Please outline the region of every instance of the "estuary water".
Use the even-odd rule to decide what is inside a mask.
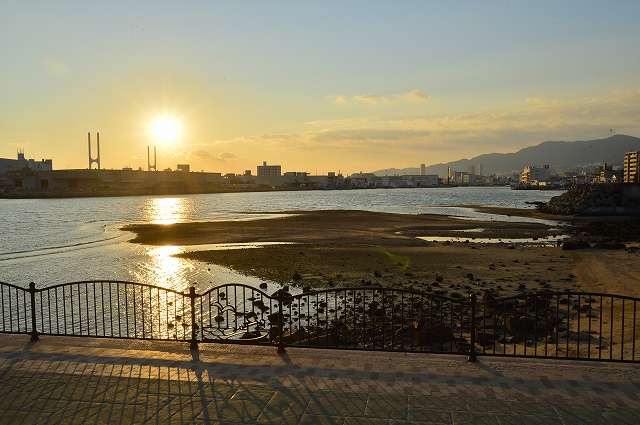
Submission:
[[[195,247],[169,246],[156,247],[128,243],[134,235],[119,228],[128,223],[166,223],[221,220],[246,220],[270,217],[286,211],[327,210],[360,210],[412,214],[438,214],[470,218],[506,221],[528,220],[510,217],[483,214],[461,206],[471,205],[530,208],[527,202],[546,201],[560,193],[556,191],[514,191],[506,187],[453,187],[447,188],[353,190],[349,191],[300,191],[96,198],[0,200],[0,281],[26,287],[32,280],[38,287],[83,280],[120,280],[141,282],[181,290],[195,282],[198,292],[223,283],[245,283],[256,287],[262,280],[241,275],[222,267],[176,258],[172,255]],[[239,249],[245,247],[236,245],[219,247],[223,249]]]

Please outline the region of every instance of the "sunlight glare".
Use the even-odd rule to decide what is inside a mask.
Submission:
[[[154,140],[163,143],[175,142],[180,136],[180,132],[181,128],[177,119],[170,116],[161,116],[153,119],[150,124],[149,131]]]
[[[187,198],[151,198],[144,203],[142,214],[142,218],[146,221],[156,224],[173,224],[187,219],[192,211],[193,207]]]
[[[160,247],[146,247],[148,260],[143,264],[141,264],[140,271],[133,273],[135,278],[141,282],[147,282],[164,287],[174,289],[181,290],[189,284],[185,277],[189,271],[195,268],[189,261],[173,256],[184,251],[178,246],[162,246]]]

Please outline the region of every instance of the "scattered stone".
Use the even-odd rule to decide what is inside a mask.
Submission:
[[[576,240],[574,239],[565,239],[562,244],[562,250],[571,250],[586,249],[590,249],[591,247],[590,243],[587,241],[583,239]]]
[[[624,243],[620,242],[599,242],[594,245],[592,249],[612,250],[624,250],[626,249],[626,245]]]

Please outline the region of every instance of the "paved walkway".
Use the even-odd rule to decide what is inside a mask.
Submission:
[[[480,358],[478,363],[471,363],[459,356],[301,349],[288,349],[286,354],[279,355],[274,348],[239,346],[201,345],[198,351],[189,351],[187,344],[175,343],[56,337],[43,337],[36,343],[29,342],[28,336],[0,335],[0,424],[207,424],[230,423],[265,424],[419,424],[433,423],[454,424],[636,424],[640,422],[640,365],[523,359]]]

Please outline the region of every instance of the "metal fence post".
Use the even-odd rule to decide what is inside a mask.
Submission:
[[[284,324],[283,307],[284,295],[283,290],[279,290],[277,298],[278,302],[278,344],[277,353],[285,353],[284,339],[283,337],[284,333],[283,330]]]
[[[477,362],[476,351],[475,353],[476,327],[475,323],[476,321],[476,304],[477,298],[476,294],[472,294],[470,302],[471,304],[471,323],[470,330],[471,334],[470,339],[470,347],[468,359],[469,362]]]
[[[195,302],[196,294],[195,290],[195,286],[191,285],[189,289],[190,304],[191,312],[191,336],[190,349],[198,349],[198,344],[196,328],[196,321]]]
[[[37,291],[35,282],[30,282],[29,287],[30,298],[31,306],[31,315],[32,325],[31,336],[30,340],[35,341],[39,340],[39,333],[36,327],[36,311],[35,294]]]

